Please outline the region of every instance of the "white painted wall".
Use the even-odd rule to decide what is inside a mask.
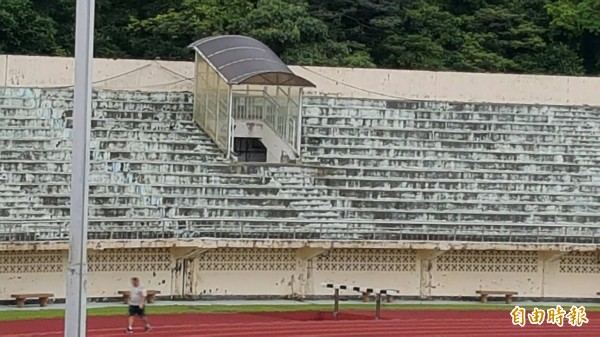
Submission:
[[[67,251],[44,251],[35,253],[31,257],[31,251],[19,252],[12,252],[0,252],[0,299],[10,299],[11,294],[36,293],[52,293],[57,297],[64,298],[66,294],[66,270],[68,259]],[[56,264],[61,262],[62,260],[62,266]],[[59,261],[55,260],[57,254]]]
[[[475,290],[494,290],[517,291],[519,296],[532,297],[541,297],[541,289],[542,273],[518,273],[500,272],[496,273],[474,272],[441,272],[433,271],[433,278],[431,296],[475,296]]]
[[[326,268],[318,267],[319,257],[314,257],[311,263],[303,265],[295,254],[295,249],[274,247],[270,248],[228,248],[210,249],[198,256],[190,269],[193,274],[173,277],[176,273],[173,263],[169,270],[152,271],[152,261],[143,267],[132,261],[139,260],[140,249],[130,249],[122,255],[133,270],[122,270],[123,260],[106,261],[108,272],[90,272],[88,295],[92,297],[117,297],[117,291],[128,289],[130,276],[138,276],[148,288],[160,290],[164,296],[181,294],[179,285],[185,279],[194,280],[190,288],[194,295],[282,296],[305,295],[331,295],[331,290],[320,287],[322,282],[346,283],[355,285],[399,289],[404,296],[418,296],[423,279],[430,276],[419,269],[424,254],[418,254],[414,260],[403,260],[403,267],[398,267],[398,260],[383,259],[390,249],[346,249],[346,256],[353,256],[357,259],[335,258]],[[551,260],[558,254],[544,251],[535,252],[533,261],[538,267],[531,270],[523,270],[523,260],[513,259],[511,263],[506,260],[507,251],[494,251],[466,250],[471,256],[470,260],[459,256],[451,257],[451,270],[439,270],[440,256],[434,258],[430,273],[431,297],[463,296],[474,297],[478,289],[518,291],[521,297],[572,298],[596,298],[600,276],[600,267],[590,262],[597,256],[596,252],[574,252]],[[44,254],[53,255],[58,251],[39,251],[40,256],[35,267],[31,259],[15,257],[14,252],[0,251],[0,300],[9,300],[12,293],[52,292],[59,298],[64,298],[67,258],[66,251],[62,251],[63,272],[44,272]],[[34,267],[22,271],[8,272],[7,266],[29,265]],[[171,260],[182,253],[173,248]],[[499,271],[489,271],[490,266],[497,266]],[[584,262],[573,264],[573,259]],[[355,295],[349,291],[345,295]]]
[[[331,295],[333,290],[321,287],[321,283],[328,282],[343,284],[381,288],[395,289],[400,291],[405,296],[419,296],[419,274],[417,271],[413,272],[394,272],[342,271],[330,272],[332,271],[316,271],[314,275],[313,283],[314,295]],[[345,295],[358,295],[354,292],[347,291],[340,294]]]
[[[546,258],[543,288],[545,296],[558,297],[598,298],[596,293],[600,291],[600,270],[599,257],[597,253],[574,253],[564,254],[561,258],[553,260],[549,260],[543,254],[539,255]]]
[[[292,283],[293,275],[293,271],[262,271],[258,272],[242,271],[199,271],[194,286],[197,295],[209,295],[264,296],[286,296],[291,294]]]
[[[327,96],[380,99],[436,100],[441,101],[573,105],[600,105],[600,95],[597,94],[600,83],[600,77],[583,77],[469,73],[374,69],[361,69],[318,67],[305,67],[291,66],[294,72],[316,84],[316,88],[304,90],[307,96]],[[130,60],[96,59],[94,63],[93,74],[95,88],[152,91],[193,91],[193,81],[194,67],[192,62],[175,62],[144,60]],[[0,55],[0,86],[41,87],[68,86],[73,84],[74,62],[73,58],[24,56],[16,55]]]
[[[131,286],[130,281],[131,277],[138,277],[143,285],[148,289],[161,291],[161,295],[170,295],[172,282],[171,272],[153,272],[149,271],[139,272],[123,271],[121,272],[99,272],[89,273],[88,280],[88,296],[97,298],[112,297],[118,297],[117,292],[121,290],[129,290]]]

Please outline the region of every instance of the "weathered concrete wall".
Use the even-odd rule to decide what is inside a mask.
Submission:
[[[175,62],[136,60],[95,59],[93,73],[94,87],[100,89],[129,90],[158,91],[192,91],[193,85],[193,62]],[[74,82],[74,58],[1,55],[0,56],[0,87],[65,87],[72,86]]]
[[[294,282],[294,272],[296,268],[296,259],[293,249],[249,249],[223,248],[225,249],[210,250],[199,257],[194,272],[198,274],[195,278],[194,288],[197,294],[214,295],[264,295],[287,296],[293,294]]]
[[[589,252],[571,252],[573,253],[559,254],[546,253],[541,256],[544,263],[544,272],[543,295],[560,297],[565,296],[594,297],[598,291],[598,284],[600,280],[600,257],[597,253]]]
[[[306,92],[310,96],[329,96],[351,98],[407,100],[431,100],[436,101],[573,105],[600,105],[600,97],[597,93],[597,89],[600,85],[600,78],[594,77],[543,76],[535,75],[485,74],[372,69],[361,69],[314,67],[300,67],[292,66],[293,71],[315,83],[317,87]],[[176,62],[137,60],[96,59],[94,63],[94,82],[97,89],[107,89],[157,91],[193,91],[193,80],[194,67],[192,62]],[[74,62],[71,58],[0,55],[0,86],[43,87],[69,86],[73,84]]]
[[[173,279],[176,273],[173,257],[169,249],[159,249],[124,249],[90,250],[88,256],[88,297],[95,298],[118,297],[117,290],[129,290],[129,281],[131,277],[138,276],[149,288],[158,290],[167,295],[173,292]],[[47,250],[45,251],[5,251],[0,253],[0,299],[9,299],[11,294],[48,292],[54,293],[57,298],[65,298],[66,288],[67,250]]]
[[[117,291],[129,289],[130,277],[137,276],[149,289],[158,290],[167,295],[173,292],[173,279],[176,272],[173,254],[170,249],[110,249],[108,250],[91,250],[88,256],[88,269],[89,273],[88,284],[88,292],[90,297],[113,297],[118,296]]]
[[[0,299],[10,299],[10,294],[27,293],[43,293],[47,292],[52,293],[59,297],[64,297],[66,292],[67,251],[60,250],[46,251],[30,251],[6,251],[0,252]]]
[[[398,289],[404,296],[425,298],[454,297],[474,297],[476,290],[517,290],[520,296],[530,298],[595,298],[600,274],[597,252],[569,252],[498,250],[461,250],[441,251],[437,249],[399,249],[355,248],[331,249],[302,247],[298,248],[275,248],[271,244],[271,248],[139,249],[118,249],[90,250],[89,279],[88,296],[96,298],[118,297],[117,291],[127,289],[130,276],[139,276],[148,288],[161,290],[163,296],[182,296],[198,298],[209,296],[267,296],[299,298],[316,295],[321,296],[330,295],[331,291],[321,287],[321,281]],[[66,251],[60,250],[0,252],[0,300],[8,300],[13,293],[36,292],[52,292],[59,298],[65,298]],[[344,291],[343,295],[358,295]],[[180,263],[187,260],[185,268]]]
[[[431,273],[431,296],[447,296],[451,294],[455,296],[472,296],[474,289],[505,289],[509,290],[518,289],[519,294],[526,297],[541,297],[541,286],[544,275],[539,268],[538,252],[502,251],[451,251],[437,257],[433,262],[434,266]]]
[[[416,252],[412,250],[350,249],[333,249],[325,252],[313,260],[312,282],[314,295],[331,295],[331,289],[322,288],[320,284],[324,282],[365,285],[372,285],[382,288],[396,289],[407,296],[417,296],[419,292],[419,265]]]

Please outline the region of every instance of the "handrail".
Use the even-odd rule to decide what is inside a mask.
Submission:
[[[241,219],[233,217],[215,217],[211,218],[197,217],[169,217],[159,218],[151,217],[145,218],[141,217],[131,218],[107,217],[90,217],[88,222],[166,222],[177,221],[218,222],[228,221],[237,222],[242,221],[250,223],[274,223],[278,225],[281,222],[306,224],[317,223],[349,225],[371,225],[376,226],[380,225],[391,226],[436,226],[452,228],[460,226],[486,227],[486,228],[499,226],[503,227],[556,228],[588,228],[600,231],[600,225],[577,225],[570,223],[552,223],[546,224],[524,223],[498,222],[499,223],[487,222],[458,222],[434,221],[425,221],[413,220],[409,221],[356,219],[348,220],[332,219],[324,219],[316,221],[312,219],[286,218],[251,218]],[[7,224],[29,225],[34,224],[61,223],[68,225],[69,219],[67,216],[62,218],[36,219],[29,220],[17,219],[4,219],[0,220],[0,225]]]
[[[237,97],[261,97],[269,99],[271,103],[278,107],[280,107],[279,103],[267,92],[263,90],[250,89],[248,90],[233,90],[234,99],[237,95]],[[254,92],[262,94],[260,95],[253,96],[251,95],[247,95],[247,93],[256,93]]]
[[[291,219],[245,219],[242,224],[237,218],[170,218],[154,219],[150,218],[130,219],[108,218],[91,218],[89,233],[90,238],[102,239],[179,238],[229,238],[250,239],[254,238],[271,239],[304,239],[319,240],[323,239],[350,240],[372,240],[383,241],[412,240],[446,242],[487,242],[510,243],[575,243],[600,244],[600,227],[588,225],[560,225],[512,224],[446,224],[429,222],[388,224],[363,221],[358,221]],[[2,221],[0,225],[0,241],[41,241],[57,239],[64,239],[68,237],[68,221],[64,219],[49,219],[44,222]],[[279,225],[283,222],[288,222],[283,226]],[[115,222],[120,224],[105,224]]]
[[[249,95],[247,90],[245,96],[242,91],[238,91],[233,98],[234,103],[232,108],[233,110],[233,118],[244,119],[256,119],[261,121],[271,128],[274,132],[292,148],[296,148],[297,137],[296,132],[299,132],[296,119],[281,113],[281,106],[274,97],[265,91],[262,92],[262,95]],[[236,108],[243,105],[243,112],[239,112]],[[289,133],[290,126],[297,131]],[[256,104],[258,99],[262,99],[262,104]],[[236,104],[236,102],[242,102],[242,104]]]

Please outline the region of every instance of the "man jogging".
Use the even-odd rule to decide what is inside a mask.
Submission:
[[[145,331],[149,332],[151,329],[150,325],[145,314],[145,306],[147,293],[145,288],[141,285],[138,277],[131,278],[131,283],[132,287],[130,292],[129,305],[129,311],[128,326],[126,332],[129,333],[133,333],[133,325],[135,316],[139,316],[143,320],[145,324]]]

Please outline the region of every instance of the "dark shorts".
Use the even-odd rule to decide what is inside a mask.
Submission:
[[[129,316],[138,316],[142,317],[145,316],[145,308],[141,308],[138,306],[133,305],[129,305]]]

